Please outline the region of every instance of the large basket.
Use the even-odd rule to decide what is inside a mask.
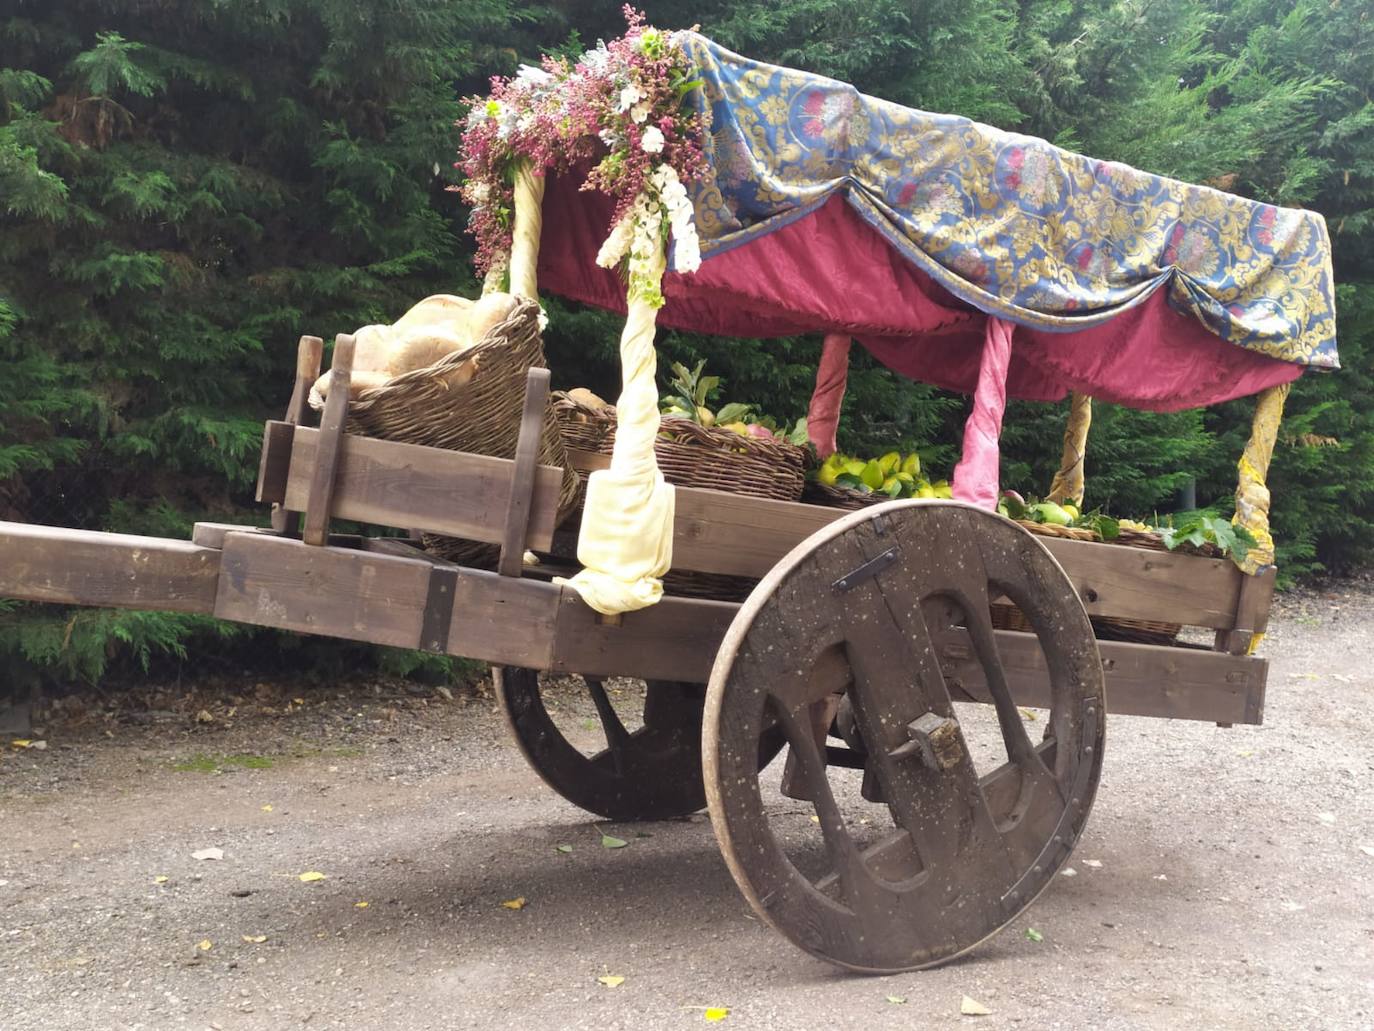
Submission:
[[[474,347],[446,356],[430,366],[400,375],[377,387],[366,389],[349,403],[347,433],[510,459],[514,457],[520,430],[527,371],[545,364],[536,303],[523,299],[508,318],[490,329]],[[559,501],[559,520],[578,506],[581,484],[566,458],[563,440],[551,403],[545,417],[538,456],[539,462],[564,469]],[[460,564],[493,567],[500,549],[496,545],[426,533],[422,536],[425,549]],[[453,384],[453,375],[460,365],[475,357],[477,373],[465,383]],[[309,402],[316,410],[323,409],[324,400],[312,389]]]
[[[803,493],[808,452],[805,448],[783,441],[744,436],[718,427],[706,427],[685,419],[663,417],[655,447],[656,461],[666,480],[678,486],[711,489],[750,496],[797,502]],[[566,445],[609,455],[613,449],[616,416],[614,408],[594,409],[561,394],[555,404]]]

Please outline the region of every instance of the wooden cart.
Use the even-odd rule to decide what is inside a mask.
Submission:
[[[1114,713],[1254,724],[1262,720],[1267,662],[1245,653],[1252,636],[1264,631],[1274,575],[1246,576],[1229,560],[1064,539],[1038,538],[998,515],[953,501],[896,501],[853,512],[684,488],[677,491],[674,569],[763,578],[745,604],[668,597],[644,611],[603,618],[551,578],[558,568],[523,564],[524,551],[556,552],[555,517],[562,471],[534,460],[548,389],[547,369],[530,370],[517,457],[507,460],[345,434],[347,390],[334,390],[317,429],[303,424],[305,392],[318,369],[319,341],[306,340],[288,419],[266,423],[257,498],[274,506],[273,530],[199,523],[190,543],[0,522],[0,596],[43,602],[196,612],[245,623],[480,659],[494,664],[498,696],[522,752],[552,787],[584,809],[615,820],[669,818],[708,806],[729,868],[756,912],[806,951],[857,971],[891,971],[932,965],[966,951],[1011,921],[1051,882],[1083,829],[1101,770],[1107,698]],[[605,732],[605,749],[587,756],[560,733],[541,702],[539,671],[583,675]],[[330,519],[453,535],[501,546],[498,572],[465,568],[431,557],[406,538],[330,535]],[[812,803],[824,844],[825,870],[804,872],[789,854],[787,833],[760,793],[769,778],[788,796]],[[1214,647],[1096,641],[1089,615],[1171,622],[1215,631]],[[989,769],[974,766],[954,702],[989,702],[999,725],[1006,758]],[[622,722],[602,685],[607,676],[647,680],[642,720]],[[833,786],[829,772],[862,769],[862,798],[872,804],[872,818],[853,819],[855,800]],[[994,630],[988,606],[1002,597],[1017,605],[1034,630]],[[573,451],[573,465],[596,469],[605,457]],[[344,338],[335,350],[336,369],[352,351]],[[1048,710],[1029,723],[1021,707]]]

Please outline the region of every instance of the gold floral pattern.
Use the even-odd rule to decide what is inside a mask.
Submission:
[[[1329,236],[1319,213],[1272,206],[1076,154],[1037,139],[1003,131],[959,117],[926,113],[862,95],[851,86],[823,77],[747,60],[692,32],[679,35],[704,84],[694,95],[711,118],[711,135],[703,142],[711,173],[692,192],[703,257],[746,242],[806,215],[838,192],[909,259],[947,289],[982,310],[1031,327],[1068,331],[1099,324],[1163,287],[1172,306],[1198,319],[1219,337],[1248,349],[1306,366],[1338,368]]]

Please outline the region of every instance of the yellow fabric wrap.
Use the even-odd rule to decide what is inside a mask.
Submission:
[[[1092,401],[1090,396],[1072,392],[1070,399],[1070,412],[1063,439],[1063,449],[1060,469],[1054,476],[1048,497],[1052,501],[1061,504],[1068,501],[1081,508],[1085,492],[1084,464],[1086,452],[1086,442],[1092,416]]]
[[[1275,562],[1274,542],[1269,527],[1270,494],[1266,481],[1284,405],[1290,389],[1290,383],[1268,388],[1258,396],[1250,437],[1238,464],[1239,476],[1235,498],[1236,510],[1233,522],[1249,531],[1257,543],[1239,564],[1244,573],[1252,574]]]
[[[537,300],[537,264],[542,228],[542,205],[545,188],[545,177],[533,173],[528,163],[522,163],[516,169],[514,185],[514,220],[510,261],[510,294]]]
[[[591,608],[608,615],[636,610],[655,604],[662,596],[661,578],[671,566],[675,494],[656,465],[654,446],[660,426],[654,342],[657,307],[632,295],[620,346],[623,386],[616,408],[617,426],[610,468],[593,472],[589,478],[577,554],[584,569],[567,582]],[[654,278],[661,280],[665,259],[660,251]]]

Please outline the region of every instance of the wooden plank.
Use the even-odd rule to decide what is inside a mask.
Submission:
[[[491,572],[463,569],[457,578],[452,618],[448,639],[448,653],[499,664],[537,669],[554,669],[554,644],[563,588],[546,582],[501,576]]]
[[[719,645],[739,606],[730,603],[681,598],[666,598],[650,608],[623,614],[619,625],[599,623],[595,611],[583,603],[574,590],[565,589],[560,603],[552,669],[601,676],[626,676],[703,683],[708,681]]]
[[[28,601],[181,612],[208,613],[214,609],[220,552],[184,541],[5,522],[0,522],[0,596]]]
[[[512,460],[351,435],[341,441],[332,512],[336,518],[405,529],[413,528],[497,544],[502,543],[510,491]],[[562,475],[558,467],[539,465],[536,472],[526,548],[546,551],[551,545]],[[304,508],[313,473],[319,430],[296,428],[284,500],[288,509]]]
[[[1234,655],[1246,654],[1255,635],[1263,633],[1266,629],[1275,586],[1277,569],[1272,566],[1254,575],[1243,575],[1237,603],[1234,630],[1218,630],[1216,648]]]
[[[522,419],[513,462],[505,523],[497,570],[503,576],[518,577],[521,572],[533,498],[534,481],[549,392],[550,374],[548,368],[530,368],[527,373]]]
[[[1252,724],[1261,724],[1268,666],[1263,659],[1186,648],[1099,641],[1106,679],[1108,713]],[[1038,641],[1032,634],[998,630],[995,637],[1013,696],[1019,705],[1046,706],[1049,700],[1048,673]],[[961,631],[942,635],[937,645],[945,676],[976,701],[991,701],[982,672],[966,634]]]
[[[673,568],[761,578],[800,541],[847,513],[843,510],[757,498],[704,489],[676,487]]]
[[[418,647],[431,564],[421,560],[374,554],[362,550],[307,545],[302,542],[266,534],[230,532],[224,538],[219,586],[214,605],[215,616],[241,622],[401,647]]]
[[[235,524],[216,522],[198,522],[193,525],[192,543],[207,548],[221,549],[226,535],[232,532],[244,532],[273,534],[279,532],[271,528],[242,524]]]
[[[337,473],[340,445],[347,419],[348,406],[355,338],[345,333],[336,337],[330,376],[330,389],[321,421],[314,468],[306,501],[302,536],[306,543],[316,546],[323,545],[327,537]]]
[[[299,341],[295,376],[292,393],[285,416],[285,423],[293,426],[300,423],[305,417],[310,389],[319,377],[323,353],[323,342],[321,338],[310,336],[302,336]],[[273,505],[271,525],[274,529],[291,537],[299,533],[299,513],[289,512],[279,505]],[[265,461],[269,451],[265,446],[263,456]],[[283,466],[279,474],[284,478],[286,470]],[[260,469],[260,482],[264,478]]]
[[[281,503],[284,499],[291,461],[294,433],[298,427],[287,422],[271,420],[265,423],[262,449],[256,491],[256,500],[260,503],[271,503],[274,518],[272,524],[273,528],[286,533],[292,520],[275,518],[280,513],[290,515]]]
[[[1064,568],[1077,589],[1089,614],[1168,622],[1212,628],[1229,628],[1234,625],[1237,601],[1244,574],[1228,559],[1214,559],[1181,553],[1048,537],[1039,538]]]

